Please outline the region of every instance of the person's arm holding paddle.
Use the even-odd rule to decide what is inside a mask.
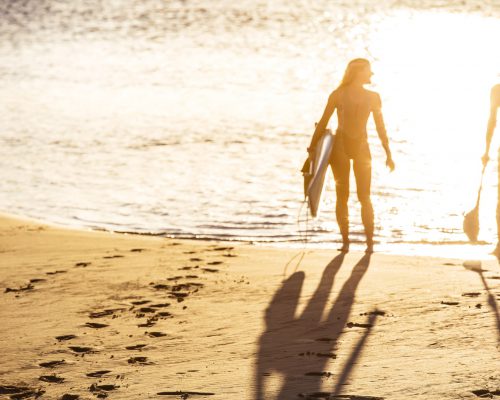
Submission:
[[[486,166],[489,160],[489,153],[491,142],[496,125],[497,117],[497,110],[500,105],[500,85],[497,85],[492,88],[490,98],[490,113],[488,121],[487,129],[486,134],[486,147],[484,155],[482,157],[483,166]]]
[[[391,173],[395,168],[395,166],[389,146],[389,142],[386,130],[382,112],[382,106],[381,99],[378,93],[374,93],[373,105],[372,112],[376,127],[378,135],[386,154],[386,166],[390,169]]]
[[[335,96],[333,92],[329,97],[328,101],[322,116],[320,120],[316,125],[315,131],[312,138],[309,147],[306,149],[311,156],[314,153],[315,147],[318,141],[325,131],[328,123],[331,117],[335,110],[336,106]]]

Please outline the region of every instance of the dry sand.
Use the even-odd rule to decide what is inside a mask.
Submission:
[[[500,398],[500,328],[498,305],[500,294],[500,269],[495,261],[483,263],[481,272],[464,268],[462,260],[376,255],[369,258],[357,252],[342,258],[336,251],[316,250],[307,253],[296,270],[298,251],[219,243],[180,240],[61,229],[2,215],[0,222],[0,389],[0,398],[84,399],[103,398],[117,399],[184,398],[231,399],[261,399],[411,399],[453,399]]]

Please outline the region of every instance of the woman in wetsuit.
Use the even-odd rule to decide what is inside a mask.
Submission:
[[[343,244],[340,250],[346,253],[349,249],[349,229],[348,210],[347,206],[349,194],[350,161],[353,160],[353,168],[356,181],[357,195],[361,205],[361,214],[366,236],[367,247],[366,252],[373,252],[374,217],[370,196],[371,178],[371,156],[367,138],[366,126],[369,116],[373,114],[377,132],[387,156],[386,165],[392,171],[395,167],[391,154],[381,109],[381,100],[378,93],[366,89],[362,86],[371,82],[372,71],[368,60],[359,58],[349,62],[342,81],[339,87],[331,93],[322,117],[317,125],[308,150],[312,159],[316,143],[324,132],[331,116],[337,109],[338,121],[338,127],[332,152],[330,162],[336,185],[336,216],[342,237]]]

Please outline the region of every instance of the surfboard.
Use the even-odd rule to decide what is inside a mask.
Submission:
[[[333,147],[334,137],[330,129],[327,129],[316,145],[315,158],[310,164],[310,182],[307,191],[308,204],[312,216],[315,217],[318,215],[319,211],[320,202],[325,182],[325,178],[329,162],[330,155]]]

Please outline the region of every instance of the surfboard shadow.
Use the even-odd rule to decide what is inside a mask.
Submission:
[[[287,279],[277,291],[265,312],[266,329],[260,338],[255,371],[255,400],[270,399],[265,393],[267,378],[275,373],[282,376],[283,384],[277,395],[272,397],[281,400],[300,397],[305,398],[326,398],[336,392],[340,393],[342,385],[352,371],[375,321],[377,313],[372,313],[368,322],[369,327],[354,348],[339,377],[337,385],[332,385],[334,392],[324,393],[324,397],[316,397],[322,395],[321,388],[325,379],[333,379],[333,375],[326,370],[328,363],[336,358],[335,351],[338,341],[346,326],[355,297],[355,293],[370,264],[370,254],[364,255],[353,268],[351,274],[342,287],[334,303],[328,312],[326,320],[322,320],[335,278],[343,263],[344,254],[339,254],[327,265],[316,289],[300,316],[295,316],[305,275],[302,271],[296,272]]]

